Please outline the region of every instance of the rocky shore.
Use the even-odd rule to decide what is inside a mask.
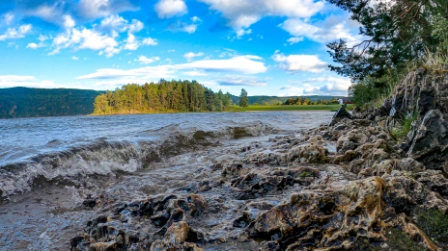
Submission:
[[[356,110],[352,116],[336,117],[330,124],[302,132],[298,135],[276,137],[265,141],[252,142],[241,148],[230,147],[204,149],[210,157],[202,159],[203,166],[184,165],[186,175],[177,181],[167,173],[164,182],[171,190],[155,188],[150,197],[130,199],[117,198],[112,192],[104,192],[87,196],[83,203],[85,210],[93,210],[102,216],[89,220],[82,231],[70,241],[71,250],[150,250],[154,251],[195,250],[310,250],[321,251],[354,250],[448,250],[448,75],[433,75],[422,70],[410,74],[397,88],[397,94],[380,108],[362,112]],[[397,139],[392,132],[409,114],[415,114],[410,132],[403,138]],[[201,159],[201,151],[189,157]],[[178,165],[175,158],[168,165]]]

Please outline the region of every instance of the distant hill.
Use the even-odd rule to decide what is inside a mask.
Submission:
[[[46,89],[19,87],[0,89],[0,118],[48,117],[51,116],[61,116],[84,115],[93,113],[95,98],[101,94],[106,93],[103,91],[73,89]],[[263,105],[272,105],[285,102],[288,98],[297,98],[298,96],[283,97],[271,96],[249,96],[249,104],[252,105],[256,103]],[[323,100],[332,100],[333,96],[315,96],[299,96],[302,98],[307,98],[312,101]],[[239,105],[239,97],[231,95],[232,102]]]
[[[68,89],[45,89],[18,87],[10,88],[0,89],[0,118],[15,118],[32,117],[55,116],[85,115],[93,113],[94,108],[93,104],[96,97],[104,92],[90,90]]]
[[[287,100],[291,98],[296,98],[298,97],[303,98],[307,98],[311,101],[314,102],[320,100],[332,100],[334,96],[325,96],[315,95],[311,95],[309,96],[289,96],[285,97],[271,96],[249,96],[249,105],[252,105],[256,103],[262,105],[274,105],[279,103],[283,103]],[[231,95],[232,102],[235,104],[239,104],[239,96]],[[339,97],[341,96],[336,96]]]

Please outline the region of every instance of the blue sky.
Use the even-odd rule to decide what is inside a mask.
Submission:
[[[332,61],[327,52],[326,44],[339,39],[344,39],[353,44],[360,40],[357,24],[350,20],[348,14],[324,1],[302,0],[14,0],[0,0],[0,88],[15,86],[80,88],[84,89],[111,90],[128,83],[156,82],[162,78],[195,80],[216,91],[220,89],[238,96],[242,87],[251,95],[276,95],[280,96],[320,94],[331,95],[346,95],[350,80],[330,72],[327,66]]]

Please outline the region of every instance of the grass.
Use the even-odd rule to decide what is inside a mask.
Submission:
[[[243,108],[244,107],[236,106],[237,105],[232,106],[230,110],[228,110],[233,112],[256,111],[336,111],[342,106],[338,104],[335,105],[288,105],[266,106],[251,106]],[[351,110],[353,109],[353,105],[347,105],[347,110]]]
[[[390,133],[392,137],[398,140],[405,138],[410,131],[412,126],[412,123],[417,119],[418,115],[415,111],[413,114],[408,114],[404,119],[400,120],[400,127],[396,128],[393,128]]]

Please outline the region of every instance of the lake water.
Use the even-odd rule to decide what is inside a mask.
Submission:
[[[104,213],[100,211],[86,209],[83,205],[84,198],[91,196],[107,195],[115,201],[128,201],[157,194],[184,193],[178,190],[192,185],[191,177],[198,177],[202,175],[214,175],[220,178],[220,171],[207,172],[215,161],[233,155],[228,153],[241,153],[243,149],[255,144],[261,148],[269,145],[269,138],[287,135],[294,138],[302,130],[311,128],[330,122],[333,112],[281,112],[211,113],[199,113],[97,117],[86,116],[0,120],[0,189],[4,194],[0,198],[0,250],[70,250],[70,240],[85,227],[87,221]],[[225,245],[218,248],[210,247],[205,250],[230,250]],[[218,196],[225,191],[213,190],[209,196]],[[237,201],[229,201],[230,205],[239,205]],[[242,250],[240,246],[231,250]],[[224,217],[235,217],[233,214]]]

